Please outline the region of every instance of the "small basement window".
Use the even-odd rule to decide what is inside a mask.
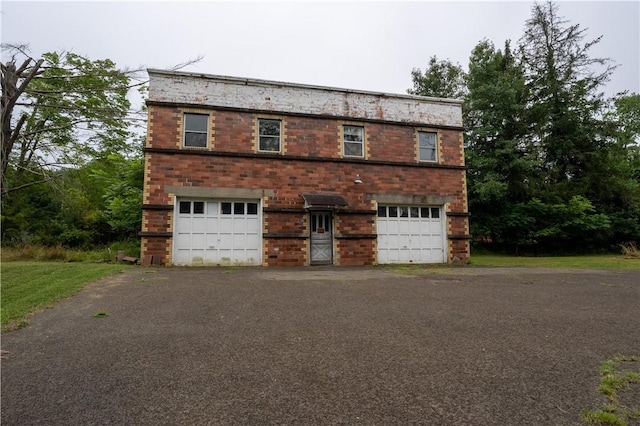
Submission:
[[[209,115],[203,114],[184,113],[184,134],[183,143],[185,147],[195,147],[206,148],[208,144],[208,129]]]

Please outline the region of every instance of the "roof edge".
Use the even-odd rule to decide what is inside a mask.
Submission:
[[[166,70],[148,68],[147,72],[150,76],[154,74],[158,75],[195,78],[215,80],[232,83],[256,86],[268,86],[287,87],[327,91],[349,93],[383,97],[406,99],[434,102],[437,103],[462,105],[463,101],[459,99],[440,98],[406,94],[402,94],[383,92],[378,92],[362,90],[341,88],[329,86],[325,86],[269,80],[201,73]]]

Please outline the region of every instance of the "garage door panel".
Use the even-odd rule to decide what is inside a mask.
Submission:
[[[233,252],[233,261],[235,262],[242,261],[244,258],[245,260],[246,251],[245,249],[234,249]]]
[[[229,231],[229,233],[232,229],[232,218],[229,216],[222,216],[219,218],[219,222],[220,230],[223,231]]]
[[[409,242],[409,247],[413,249],[419,249],[423,246],[422,241],[420,235],[411,235]]]
[[[260,230],[260,223],[258,219],[256,218],[250,218],[246,220],[246,232],[251,233],[255,233],[257,234]]]
[[[209,201],[181,199],[177,202],[174,226],[174,264],[228,263],[260,264],[262,257],[261,222],[259,202],[255,201]]]
[[[445,261],[444,255],[445,239],[443,232],[444,219],[440,207],[422,206],[379,206],[377,222],[378,242],[378,263],[440,263]],[[398,211],[398,217],[385,213]],[[404,212],[408,213],[402,217]]]
[[[437,245],[437,238],[433,238],[431,235],[422,235],[420,238],[420,245],[421,247],[430,248]]]
[[[190,247],[191,235],[189,234],[181,233],[176,235],[175,241],[176,247],[182,249]]]
[[[411,259],[410,256],[410,250],[405,248],[401,248],[398,252],[399,256],[399,261],[402,263],[409,263]]]
[[[192,249],[191,252],[191,256],[190,263],[197,264],[205,263],[204,262],[204,250],[202,249]]]
[[[248,234],[246,237],[246,246],[249,247],[260,247],[260,236],[257,234]]]
[[[197,249],[204,248],[205,244],[205,234],[203,233],[195,233],[191,234],[191,243],[190,243],[192,248]]]
[[[205,219],[204,217],[196,217],[191,220],[191,231],[194,232],[204,232],[206,228],[206,224]]]
[[[242,234],[233,234],[232,237],[233,243],[232,247],[235,249],[243,249],[243,251],[246,244],[246,239],[247,241],[246,235]]]
[[[189,249],[176,249],[174,253],[174,263],[185,264],[183,263],[188,263],[190,259],[190,254],[191,250]]]
[[[411,251],[410,256],[410,260],[415,263],[426,263],[426,262],[428,258],[427,251],[429,250],[423,250],[419,248],[412,248]]]
[[[175,224],[176,233],[190,233],[191,229],[191,221],[189,217],[184,218],[186,217],[179,216],[176,225]]]
[[[207,205],[207,209],[206,211],[208,215],[213,216],[217,216],[219,213],[219,203],[217,202],[208,202]]]
[[[220,249],[219,252],[219,257],[218,261],[227,262],[233,261],[232,260],[233,249]]]
[[[224,248],[229,248],[229,249],[233,247],[233,239],[232,234],[228,233],[220,233],[219,236],[219,244],[221,249]]]

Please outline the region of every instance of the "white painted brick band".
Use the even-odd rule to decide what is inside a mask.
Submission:
[[[378,120],[395,122],[418,123],[425,125],[462,127],[461,101],[406,95],[379,93],[299,84],[251,79],[149,69],[149,101],[218,107],[236,108],[283,113],[295,113]]]

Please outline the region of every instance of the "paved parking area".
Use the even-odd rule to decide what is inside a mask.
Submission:
[[[597,391],[599,363],[617,354],[640,354],[640,274],[631,272],[462,267],[429,269],[418,275],[402,275],[385,268],[135,268],[123,274],[89,285],[82,292],[35,316],[28,327],[2,336],[2,425],[94,425],[110,424],[145,425],[289,424],[578,425],[580,410],[600,408],[605,401]],[[108,311],[108,317],[92,318],[97,311]]]

